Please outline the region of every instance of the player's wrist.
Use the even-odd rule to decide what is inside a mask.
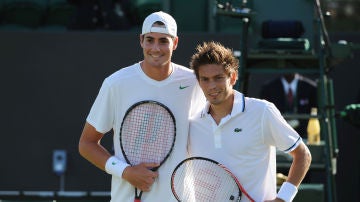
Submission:
[[[277,195],[277,198],[279,198],[285,201],[286,202],[292,202],[295,197],[298,191],[297,187],[294,185],[288,182],[284,182],[281,187]]]
[[[109,174],[116,176],[120,178],[122,178],[123,173],[125,169],[125,168],[129,166],[130,165],[122,161],[116,157],[115,156],[111,156],[106,162],[105,167],[105,171]]]

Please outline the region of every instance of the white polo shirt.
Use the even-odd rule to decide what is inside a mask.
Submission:
[[[218,126],[209,113],[209,103],[207,103],[202,112],[191,118],[190,126],[189,151],[191,156],[201,156],[209,158],[223,164],[235,174],[244,188],[255,201],[262,201],[272,199],[276,197],[276,147],[280,150],[287,152],[294,150],[302,140],[295,130],[286,122],[275,105],[267,101],[258,99],[245,97],[242,93],[235,91],[234,105],[231,114],[223,118]],[[242,201],[249,201],[243,194]]]
[[[177,201],[172,193],[170,185],[171,174],[176,165],[187,156],[188,131],[189,127],[189,117],[199,111],[205,103],[205,98],[191,69],[172,63],[173,71],[169,77],[161,81],[157,81],[150,78],[142,71],[139,62],[128,67],[122,68],[105,79],[101,87],[98,95],[87,118],[87,122],[96,128],[97,131],[105,133],[113,129],[114,133],[113,137],[115,156],[125,162],[120,145],[120,128],[125,113],[129,107],[137,102],[145,100],[154,100],[162,103],[168,107],[175,116],[176,124],[176,138],[175,145],[171,154],[165,162],[159,169],[159,176],[151,188],[151,192],[144,192],[142,195],[142,202]],[[131,184],[119,177],[112,176],[111,195],[111,202],[130,202],[134,201],[134,188]]]

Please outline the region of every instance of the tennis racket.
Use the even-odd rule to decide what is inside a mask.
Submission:
[[[172,113],[165,105],[156,101],[146,100],[137,103],[131,106],[127,111],[122,122],[120,132],[120,144],[123,155],[127,163],[131,165],[137,165],[144,162],[147,163],[157,163],[161,165],[151,170],[156,171],[166,160],[169,156],[173,148],[176,135],[176,128],[174,115]],[[135,186],[135,202],[141,202],[142,191],[139,192]]]
[[[223,165],[211,159],[200,157],[192,157],[184,160],[177,165],[172,174],[171,181],[171,185],[172,191],[176,199],[180,202],[192,202],[227,201],[240,201],[243,194],[246,196],[252,201],[254,201],[245,191],[235,176]]]

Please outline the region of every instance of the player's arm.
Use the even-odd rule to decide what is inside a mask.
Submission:
[[[297,189],[304,178],[310,166],[311,162],[312,159],[311,154],[307,146],[301,141],[302,142],[298,145],[296,149],[290,152],[290,154],[293,158],[293,161],[289,171],[287,180],[282,186],[279,191],[277,198],[275,201],[291,201],[295,196],[297,192]]]
[[[104,135],[96,130],[93,126],[88,123],[86,123],[80,138],[79,145],[79,152],[83,157],[96,166],[110,174],[115,175],[124,179],[134,186],[135,186],[144,191],[149,191],[151,186],[158,175],[159,174],[148,169],[159,165],[156,164],[148,163],[143,163],[136,166],[132,166],[126,165],[118,159],[110,154],[107,149],[103,147],[100,143]]]
[[[289,153],[293,157],[293,161],[289,171],[287,180],[281,187],[279,191],[276,199],[270,200],[266,200],[266,202],[282,202],[287,201],[285,202],[291,201],[295,196],[297,192],[297,189],[304,178],[310,166],[311,162],[312,159],[311,154],[307,146],[301,141],[301,143],[297,146],[298,147]]]
[[[99,168],[105,171],[105,166],[106,162],[111,156],[111,155],[100,143],[100,142],[104,135],[96,130],[93,126],[86,122],[81,135],[78,146],[80,155]]]
[[[293,157],[293,161],[289,171],[288,176],[287,182],[288,182],[298,187],[304,178],[306,174],[309,169],[311,162],[312,159],[311,154],[307,146],[302,142],[301,142],[298,147],[294,150],[289,153]]]

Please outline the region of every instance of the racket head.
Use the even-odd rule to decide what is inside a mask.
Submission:
[[[160,102],[150,100],[146,100],[134,104],[125,113],[120,130],[120,144],[123,155],[126,161],[131,165],[136,165],[143,162],[163,164],[170,154],[173,148],[175,142],[176,132],[175,118],[170,109]]]
[[[200,157],[192,157],[184,160],[177,165],[172,174],[171,181],[171,189],[176,199],[183,202],[192,201],[202,202],[215,201],[241,201],[242,192],[240,188],[240,184],[234,175],[223,165],[211,159]]]

